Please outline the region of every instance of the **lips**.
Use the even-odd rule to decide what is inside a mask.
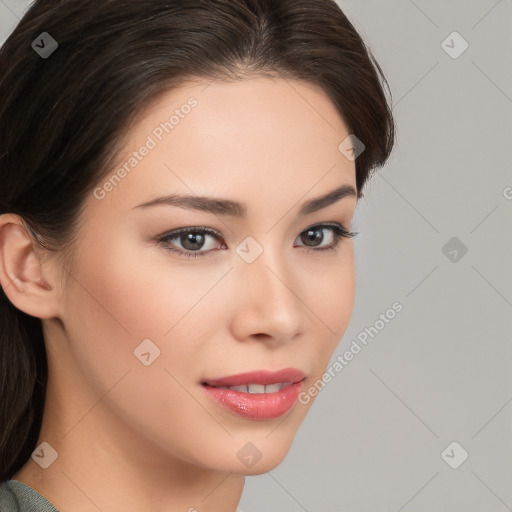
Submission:
[[[279,417],[288,412],[296,403],[303,385],[302,381],[290,385],[277,392],[271,393],[252,394],[204,385],[202,388],[208,397],[215,403],[224,409],[246,419],[257,420],[267,420]]]
[[[225,387],[238,386],[259,385],[267,385],[287,383],[294,383],[302,381],[305,377],[305,374],[300,370],[293,368],[289,368],[274,372],[265,370],[259,370],[225,377],[216,379],[207,379],[202,382],[203,385],[207,385],[213,387]]]

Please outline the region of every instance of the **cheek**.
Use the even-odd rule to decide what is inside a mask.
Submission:
[[[78,289],[79,299],[91,304],[90,314],[102,316],[101,323],[105,322],[120,332],[136,337],[160,337],[167,333],[208,290],[211,285],[206,274],[204,279],[197,276],[197,271],[192,265],[186,266],[166,254],[165,250],[125,237],[107,241],[106,235],[103,240],[95,240],[97,249],[82,254],[82,265],[78,279],[88,293],[83,295]],[[79,307],[79,314],[83,313]]]
[[[67,313],[66,326],[79,361],[88,361],[92,371],[108,385],[116,375],[122,375],[123,369],[142,365],[133,352],[145,339],[151,340],[161,352],[159,363],[166,367],[176,367],[176,359],[184,362],[188,357],[193,361],[195,352],[200,349],[193,343],[202,327],[214,323],[223,308],[218,295],[223,293],[222,284],[214,294],[209,293],[221,276],[230,268],[226,265],[203,266],[200,275],[197,270],[199,266],[185,265],[166,255],[164,249],[132,244],[119,240],[116,244],[111,238],[108,244],[105,236],[103,241],[88,245],[95,249],[83,251],[79,265],[80,272],[70,280],[65,299]],[[182,343],[171,342],[179,336]]]
[[[309,342],[312,338],[315,342],[313,348],[314,352],[313,357],[316,362],[315,373],[318,378],[324,371],[336,348],[342,339],[347,329],[351,319],[354,305],[356,284],[353,246],[347,242],[343,253],[340,258],[336,258],[336,264],[329,263],[322,266],[316,265],[310,274],[316,277],[302,284],[308,286],[309,294],[302,293],[308,299],[303,299],[307,306],[306,312],[314,323],[311,327],[311,331],[306,336]]]
[[[321,324],[326,338],[334,338],[333,342],[337,343],[343,335],[349,323],[353,310],[355,295],[355,275],[354,254],[352,245],[349,241],[341,248],[342,254],[320,264],[311,263],[310,280],[304,281],[303,286],[308,288],[309,292],[303,291],[308,299],[307,306],[311,309],[311,313],[318,322],[316,329],[321,330]]]
[[[160,257],[153,262],[147,255],[156,251],[147,248],[142,252],[124,250],[121,244],[117,247],[113,244],[82,254],[80,272],[70,280],[65,299],[66,307],[65,327],[71,349],[71,363],[84,378],[78,386],[99,397],[105,397],[102,402],[128,425],[167,444],[169,431],[183,432],[183,446],[190,435],[190,428],[183,425],[184,419],[197,416],[196,428],[199,429],[204,412],[182,387],[192,390],[191,384],[198,385],[200,372],[204,370],[201,357],[202,340],[207,338],[199,334],[204,326],[212,326],[219,314],[212,310],[212,303],[207,300],[208,292],[225,271],[218,267],[199,279],[197,272],[169,262]],[[149,352],[150,364],[145,366],[143,354]],[[147,339],[145,347],[143,352],[137,349]],[[204,313],[212,315],[210,321],[204,320]],[[87,397],[92,406],[98,399]],[[216,307],[222,309],[222,303],[216,300]]]

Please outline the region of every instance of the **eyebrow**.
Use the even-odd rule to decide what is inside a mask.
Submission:
[[[171,195],[163,196],[138,205],[133,208],[144,208],[163,205],[174,206],[186,209],[202,211],[220,215],[225,215],[237,217],[245,217],[247,213],[247,206],[243,203],[225,199],[204,196],[172,194]],[[351,185],[345,184],[321,196],[309,200],[302,204],[299,211],[300,216],[312,213],[322,209],[332,204],[345,197],[357,197],[356,191]]]

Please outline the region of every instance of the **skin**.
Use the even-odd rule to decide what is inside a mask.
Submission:
[[[300,236],[308,227],[325,222],[339,223],[350,229],[357,198],[350,195],[317,212],[299,217],[299,205],[348,183],[356,190],[355,163],[344,157],[337,146],[350,134],[335,107],[321,89],[303,82],[254,78],[232,83],[193,81],[159,99],[131,129],[126,153],[139,149],[154,129],[193,95],[199,104],[101,201],[91,194],[86,201],[74,254],[74,266],[63,272],[61,259],[39,249],[16,215],[0,215],[0,280],[11,302],[21,310],[43,320],[49,367],[47,396],[39,443],[48,442],[59,456],[46,470],[31,458],[13,478],[33,487],[63,512],[172,511],[236,512],[246,476],[267,472],[281,463],[315,398],[305,405],[298,402],[286,415],[270,420],[247,420],[214,404],[204,393],[200,381],[261,369],[276,370],[293,367],[305,372],[304,390],[320,379],[348,325],[354,304],[355,280],[353,240],[342,238],[338,250],[306,253]],[[166,206],[135,208],[139,204],[169,193],[208,195],[247,203],[246,219]],[[202,258],[187,258],[169,251],[154,239],[178,228],[200,226],[220,231],[222,240],[206,237],[203,249],[211,252]],[[148,367],[142,364],[132,351],[148,337],[162,352]],[[252,264],[243,260],[234,250],[249,235],[264,249]],[[263,454],[260,460],[249,469],[236,454],[249,441]],[[325,229],[319,246],[331,245],[331,230]],[[172,247],[184,250],[177,237]]]

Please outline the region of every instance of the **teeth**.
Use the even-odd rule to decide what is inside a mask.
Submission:
[[[279,391],[284,388],[292,384],[291,382],[286,382],[284,383],[278,383],[266,385],[256,384],[243,385],[233,386],[221,386],[217,388],[222,389],[228,389],[240,392],[248,393],[253,394],[270,393],[274,393]]]
[[[280,390],[283,384],[277,383],[276,384],[272,384],[268,385],[265,386],[265,392],[267,393],[271,393],[276,392]]]
[[[236,391],[243,392],[247,392],[247,386],[245,385],[241,385],[237,386],[228,387],[225,389],[230,389]]]
[[[249,384],[248,386],[247,384],[247,389],[248,393],[254,394],[265,393],[265,385],[257,384]]]

